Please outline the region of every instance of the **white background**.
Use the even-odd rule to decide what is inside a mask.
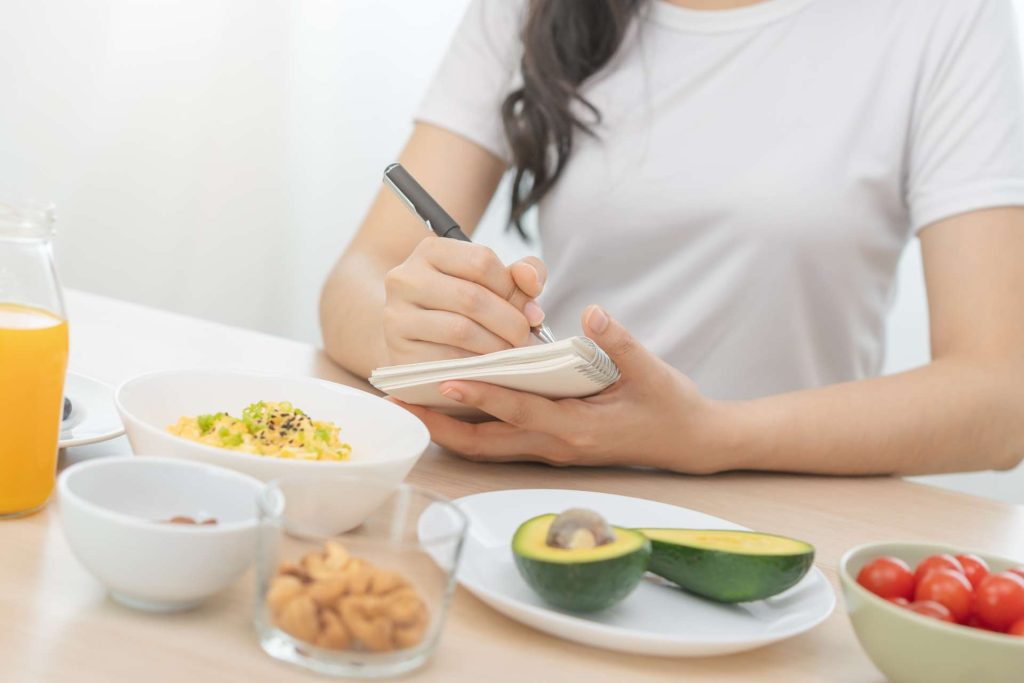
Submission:
[[[468,0],[3,0],[0,4],[0,198],[53,200],[59,209],[58,264],[65,285],[308,341],[319,341],[315,308],[322,278],[353,233],[378,186],[381,170],[395,157],[410,129],[412,115]],[[927,316],[917,243],[905,253],[888,334],[888,373],[928,362]],[[1024,468],[1010,475],[988,473],[928,479],[1024,504]],[[477,236],[511,258],[527,249],[500,228],[505,198],[497,198]]]

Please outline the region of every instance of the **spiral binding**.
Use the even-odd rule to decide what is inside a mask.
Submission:
[[[580,340],[592,351],[593,356],[588,365],[576,368],[580,372],[596,383],[607,386],[617,381],[620,376],[619,370],[615,364],[599,346],[587,337]]]

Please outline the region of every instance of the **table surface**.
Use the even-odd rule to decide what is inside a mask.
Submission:
[[[314,681],[322,678],[274,661],[261,651],[250,625],[250,575],[197,610],[169,616],[140,613],[115,604],[69,552],[52,503],[40,513],[0,525],[0,681],[74,681],[78,683],[118,681]],[[569,488],[617,493],[686,506],[748,526],[806,539],[817,547],[817,563],[838,593],[837,564],[844,551],[860,543],[898,539],[948,542],[998,554],[1019,555],[1024,534],[1024,508],[890,478],[842,478],[746,473],[701,477],[619,469],[555,469],[533,464],[489,465],[468,463],[432,445],[408,479],[452,498],[488,490],[519,488]],[[546,681],[570,673],[589,682],[665,680],[710,681],[861,682],[883,680],[858,645],[841,604],[823,624],[800,637],[743,654],[713,658],[675,659],[613,653],[556,639],[499,615],[462,589],[458,589],[438,653],[428,666],[407,678],[417,681]],[[114,384],[146,371],[177,368],[216,368],[316,376],[364,388],[366,384],[333,365],[319,350],[306,344],[73,291],[67,296],[72,333],[71,369]],[[125,448],[123,439],[64,456],[81,459]]]

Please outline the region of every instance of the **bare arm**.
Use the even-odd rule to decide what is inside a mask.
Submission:
[[[387,350],[384,337],[385,281],[387,273],[404,262],[430,233],[390,192],[382,187],[355,237],[332,270],[322,290],[320,305],[320,316],[326,353],[337,363],[364,377],[374,368],[387,363]],[[502,161],[479,146],[449,131],[426,124],[418,124],[400,156],[400,160],[461,225],[468,235],[474,230],[488,204],[505,169]]]
[[[922,367],[890,376],[842,384],[724,406],[721,417],[729,445],[727,459],[748,468],[839,473],[914,473],[1011,468],[1021,461],[1024,450],[1024,247],[1024,208],[1005,208],[971,212],[937,222],[921,233],[931,324],[932,362]]]

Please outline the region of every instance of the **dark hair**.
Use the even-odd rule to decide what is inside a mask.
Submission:
[[[522,222],[524,214],[541,200],[558,180],[572,152],[575,130],[594,135],[592,125],[600,122],[600,112],[578,93],[581,83],[604,67],[619,48],[633,17],[646,0],[530,0],[521,38],[524,50],[521,65],[523,85],[508,95],[502,105],[501,113],[514,167],[510,221],[525,238]],[[574,102],[578,102],[593,115],[593,122],[584,122],[573,110]]]

